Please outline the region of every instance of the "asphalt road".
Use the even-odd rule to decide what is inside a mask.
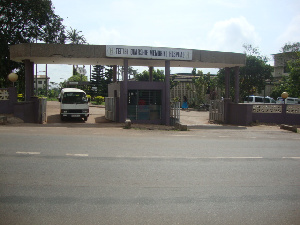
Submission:
[[[228,127],[221,129],[197,129],[186,132],[136,129],[125,130],[120,127],[104,127],[74,126],[70,125],[58,126],[30,125],[26,124],[15,126],[0,126],[0,224],[281,224],[300,224],[300,135],[276,128],[260,127],[249,128],[237,127]]]

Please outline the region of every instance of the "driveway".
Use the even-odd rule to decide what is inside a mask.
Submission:
[[[90,115],[87,121],[85,122],[82,120],[72,120],[72,122],[77,122],[90,124],[101,123],[106,123],[111,122],[105,119],[105,110],[104,106],[94,106],[90,105],[89,110],[90,108]],[[47,113],[46,111],[47,117],[47,122],[48,124],[57,123],[67,123],[71,121],[61,121],[60,116],[60,103],[56,101],[48,101],[47,104]]]
[[[189,125],[202,125],[209,124],[208,120],[209,118],[209,112],[205,111],[196,111],[192,109],[190,110],[181,110],[180,113],[180,119],[182,124]],[[105,110],[104,106],[100,106],[90,105],[90,115],[87,121],[86,122],[79,120],[77,122],[89,124],[106,123],[111,123],[111,122],[105,119]],[[59,113],[60,107],[60,103],[56,101],[48,101],[47,104],[47,122],[48,124],[57,123],[68,123],[68,121],[62,121],[61,122]],[[73,121],[71,122],[75,122],[77,121]]]

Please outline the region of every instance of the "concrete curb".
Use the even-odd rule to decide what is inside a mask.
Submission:
[[[209,124],[204,124],[202,125],[188,125],[188,129],[216,129],[233,130],[246,130],[247,128],[246,126],[242,126],[226,125]]]
[[[175,127],[174,125],[175,129],[182,131],[187,131],[188,129],[187,125],[184,125],[180,123],[175,123]]]
[[[282,124],[280,127],[280,129],[288,130],[296,133],[300,133],[300,128],[297,128],[297,126],[294,126]]]

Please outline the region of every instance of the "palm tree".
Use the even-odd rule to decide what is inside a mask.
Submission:
[[[67,39],[70,43],[71,44],[83,44],[87,43],[86,40],[83,35],[81,35],[79,34],[83,32],[81,31],[79,31],[70,27],[70,30],[67,31]],[[78,65],[73,65],[73,75],[75,75],[78,67]]]
[[[70,42],[70,44],[85,44],[86,42],[86,40],[83,35],[81,35],[79,34],[83,31],[77,31],[76,29],[70,28],[69,32],[68,30],[67,33],[67,40],[71,41]]]

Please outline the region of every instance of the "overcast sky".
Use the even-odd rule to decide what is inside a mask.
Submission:
[[[64,19],[63,24],[67,26],[82,32],[89,44],[108,45],[121,45],[144,46],[167,47],[222,51],[244,53],[243,44],[250,44],[255,47],[259,47],[262,54],[271,57],[271,54],[278,53],[286,42],[300,42],[300,0],[294,0],[148,0],[51,0],[55,9],[55,13]],[[69,66],[58,66],[48,65],[48,71],[51,81],[59,82],[70,77],[72,72]],[[171,68],[171,73],[184,72],[189,72],[193,69]],[[37,71],[45,70],[40,66]],[[218,70],[201,70],[214,72]]]

